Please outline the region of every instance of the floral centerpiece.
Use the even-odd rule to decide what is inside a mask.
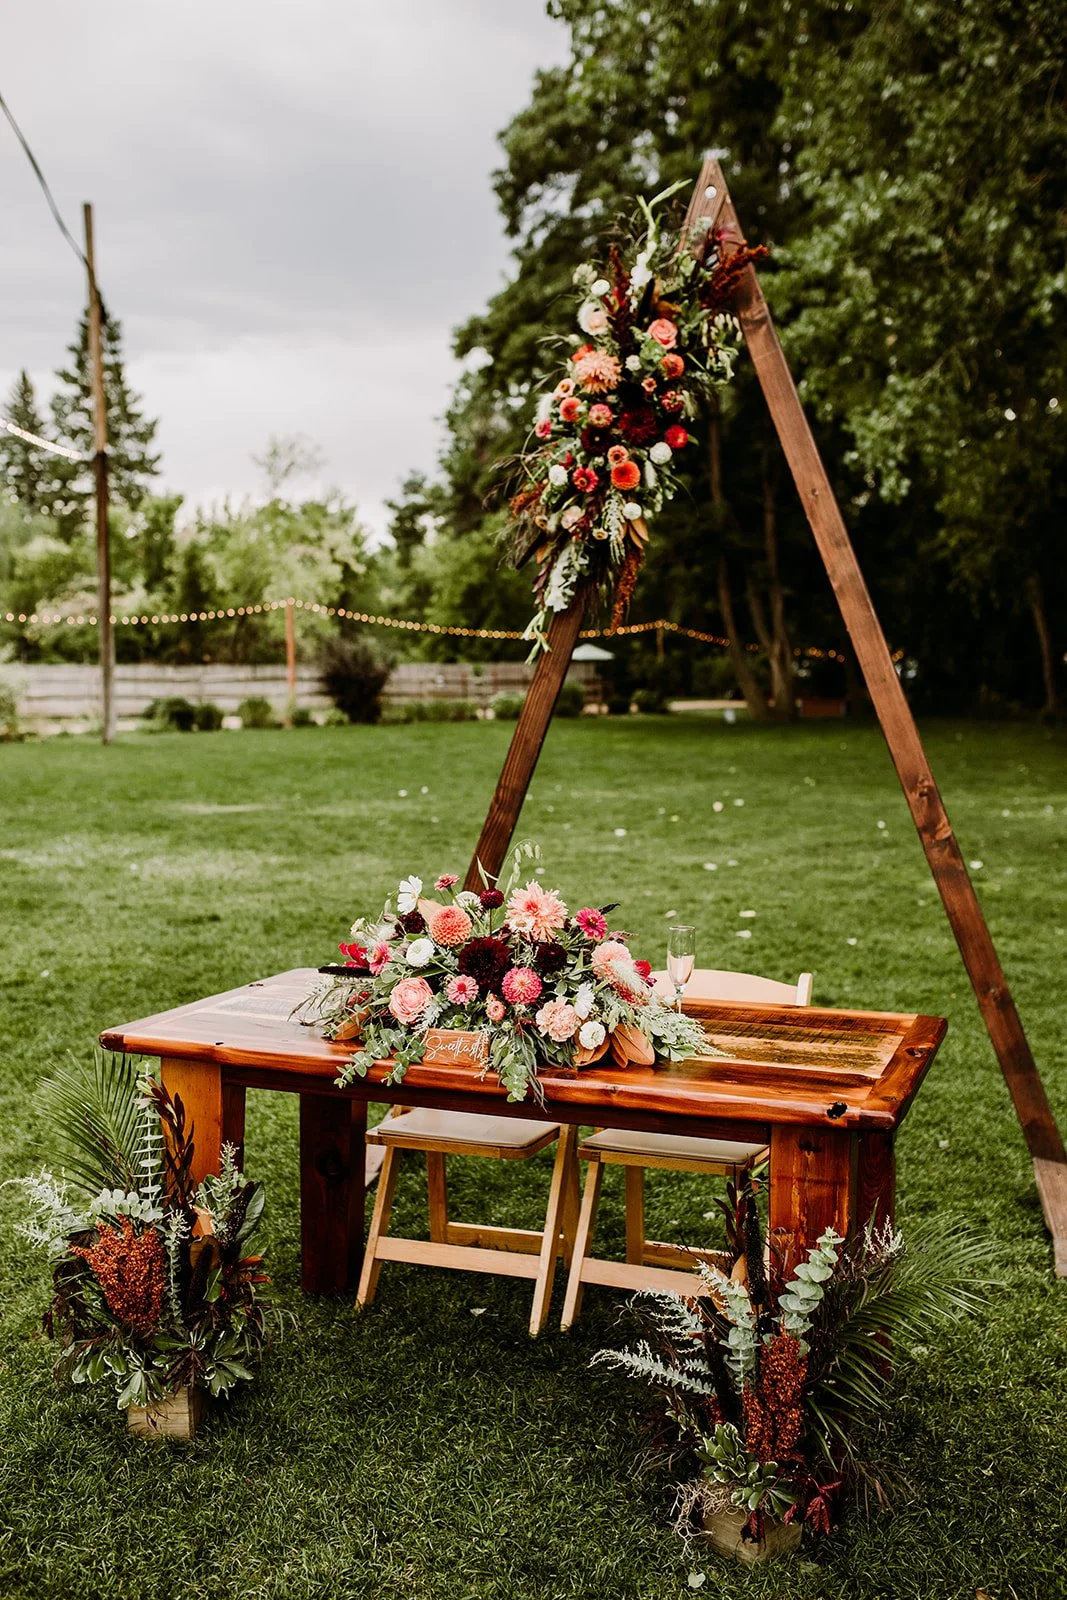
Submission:
[[[689,428],[711,391],[732,380],[741,331],[730,309],[740,275],[749,263],[767,254],[763,246],[750,250],[731,228],[710,228],[706,219],[682,240],[662,233],[656,208],[681,186],[675,185],[649,203],[639,201],[646,226],[631,259],[613,245],[603,265],[583,263],[575,270],[580,334],[572,336],[565,371],[552,390],[540,396],[534,430],[537,444],[519,459],[523,482],[511,499],[513,555],[521,563],[533,554],[537,565],[533,591],[540,606],[527,631],[536,651],[545,645],[548,614],[566,609],[579,589],[586,586],[614,595],[613,627],[623,621],[648,540],[647,519],[675,495],[693,441]]]
[[[306,1021],[322,1021],[328,1038],[358,1037],[362,1047],[343,1068],[340,1083],[365,1075],[375,1060],[389,1058],[393,1064],[389,1081],[400,1081],[409,1064],[422,1060],[431,1029],[477,1034],[484,1042],[486,1067],[495,1071],[514,1102],[537,1090],[537,1069],[589,1066],[609,1053],[618,1064],[714,1053],[699,1023],[664,1004],[654,993],[648,963],[632,958],[626,933],[609,927],[610,906],[585,906],[572,914],[557,891],[543,888],[535,878],[506,892],[491,885],[479,893],[455,889],[458,877],[448,872],[433,882],[437,898],[423,894],[423,879],[412,875],[399,885],[395,914],[389,903],[377,921],[357,920],[341,950],[343,964],[326,969],[326,976],[297,1013]]]
[[[660,1453],[684,1475],[677,1499],[682,1521],[700,1520],[716,1547],[752,1559],[755,1545],[766,1555],[799,1542],[801,1527],[829,1533],[842,1489],[863,1482],[884,1501],[884,1490],[864,1454],[893,1397],[894,1360],[926,1341],[935,1322],[955,1319],[978,1309],[989,1245],[970,1231],[943,1222],[916,1228],[908,1241],[889,1225],[869,1228],[847,1244],[831,1227],[789,1272],[764,1245],[757,1206],[757,1184],[750,1182],[719,1205],[727,1213],[728,1241],[737,1263],[729,1275],[711,1264],[697,1262],[705,1293],[693,1300],[666,1293],[648,1293],[634,1303],[647,1336],[634,1350],[602,1350],[595,1358],[654,1385],[666,1425]]]
[[[41,1091],[45,1110],[53,1113],[55,1141],[65,1161],[62,1181],[47,1170],[19,1181],[30,1205],[18,1231],[48,1252],[53,1272],[53,1299],[45,1318],[46,1332],[60,1345],[56,1379],[112,1386],[118,1407],[153,1413],[184,1391],[223,1395],[249,1378],[264,1343],[267,1277],[253,1243],[265,1202],[262,1185],[245,1181],[231,1146],[224,1149],[220,1174],[196,1186],[190,1176],[194,1145],[182,1102],[151,1077],[139,1077],[131,1058],[101,1053],[92,1065],[64,1069]]]

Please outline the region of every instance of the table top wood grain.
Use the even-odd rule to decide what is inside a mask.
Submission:
[[[509,1112],[601,1123],[622,1114],[630,1124],[645,1118],[664,1127],[677,1119],[821,1125],[889,1131],[903,1118],[947,1030],[945,1019],[921,1015],[696,1001],[685,1008],[703,1021],[711,1042],[726,1054],[646,1067],[619,1068],[603,1061],[573,1074],[547,1070],[539,1076],[546,1104],[507,1108]],[[324,1040],[319,1029],[290,1019],[317,979],[315,969],[296,969],[104,1031],[99,1038],[105,1048],[154,1057],[177,1057],[216,1063],[229,1081],[322,1093],[357,1046]],[[400,1093],[383,1083],[391,1064],[379,1061],[352,1092],[369,1099],[435,1102],[495,1112],[505,1110],[505,1096],[494,1075],[455,1065],[411,1066]]]

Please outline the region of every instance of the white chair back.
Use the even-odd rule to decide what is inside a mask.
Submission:
[[[699,1000],[805,1006],[810,1004],[813,979],[811,973],[802,973],[794,985],[757,975],[716,969],[695,969],[685,990],[686,1000]],[[666,972],[655,972],[655,993],[665,998],[673,997],[674,990]]]

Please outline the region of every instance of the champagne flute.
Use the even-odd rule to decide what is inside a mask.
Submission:
[[[694,970],[696,930],[694,926],[674,923],[668,931],[667,946],[667,971],[676,993],[676,1010],[681,1011],[685,989]]]

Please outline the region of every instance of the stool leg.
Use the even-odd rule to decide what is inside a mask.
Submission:
[[[365,1250],[356,1301],[357,1310],[371,1304],[375,1294],[382,1263],[377,1257],[378,1240],[388,1231],[398,1175],[400,1153],[395,1147],[387,1146],[379,1178],[377,1196]]]
[[[626,1259],[628,1263],[643,1264],[645,1237],[644,1206],[644,1168],[626,1165],[625,1173]]]
[[[448,1243],[448,1221],[446,1159],[444,1153],[428,1151],[426,1155],[430,1237],[433,1242]]]
[[[564,1332],[570,1328],[580,1312],[583,1293],[581,1277],[582,1267],[593,1239],[603,1177],[603,1164],[595,1159],[589,1165],[574,1244],[560,1327]]]
[[[547,1321],[559,1244],[560,1228],[571,1164],[575,1161],[574,1153],[577,1137],[577,1128],[564,1124],[559,1137],[545,1219],[530,1325],[530,1336],[537,1337],[543,1330]]]

